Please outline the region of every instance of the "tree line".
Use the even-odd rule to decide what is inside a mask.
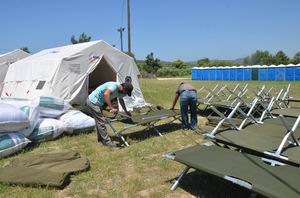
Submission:
[[[197,66],[203,67],[216,66],[228,66],[249,65],[276,65],[285,64],[283,65],[292,64],[299,64],[300,62],[300,52],[298,52],[292,57],[294,58],[289,58],[283,51],[279,51],[275,54],[273,56],[270,52],[261,50],[257,50],[256,52],[244,58],[241,63],[239,63],[232,61],[213,60],[209,60],[208,58],[201,59],[197,61]]]

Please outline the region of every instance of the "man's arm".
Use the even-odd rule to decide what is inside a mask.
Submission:
[[[127,115],[131,116],[131,113],[127,111],[125,103],[123,99],[124,98],[119,98],[119,102],[121,105],[123,109]]]
[[[171,109],[174,110],[174,108],[178,100],[179,96],[177,93],[174,98],[173,103]]]
[[[110,109],[110,110],[112,113],[116,113],[119,111],[117,109],[113,108],[110,98],[112,91],[109,89],[107,89],[104,93],[104,99],[106,103]]]

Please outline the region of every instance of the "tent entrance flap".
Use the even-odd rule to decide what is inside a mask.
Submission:
[[[104,56],[96,67],[94,71],[89,75],[89,92],[93,91],[95,89],[100,85],[106,82],[111,81],[116,81],[117,72],[116,74],[116,72],[110,64],[106,61]]]

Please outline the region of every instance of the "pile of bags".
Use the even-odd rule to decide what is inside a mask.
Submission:
[[[54,139],[65,133],[71,134],[89,131],[93,130],[95,125],[95,120],[80,111],[71,109],[69,103],[59,98],[42,96],[32,100],[6,98],[0,100],[0,158],[10,155],[19,151],[32,142],[40,142]]]

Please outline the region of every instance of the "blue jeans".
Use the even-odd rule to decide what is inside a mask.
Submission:
[[[187,90],[180,94],[180,107],[182,122],[182,128],[187,128],[196,129],[197,127],[197,91]],[[188,109],[190,110],[191,116],[191,122],[189,125],[188,113]]]

